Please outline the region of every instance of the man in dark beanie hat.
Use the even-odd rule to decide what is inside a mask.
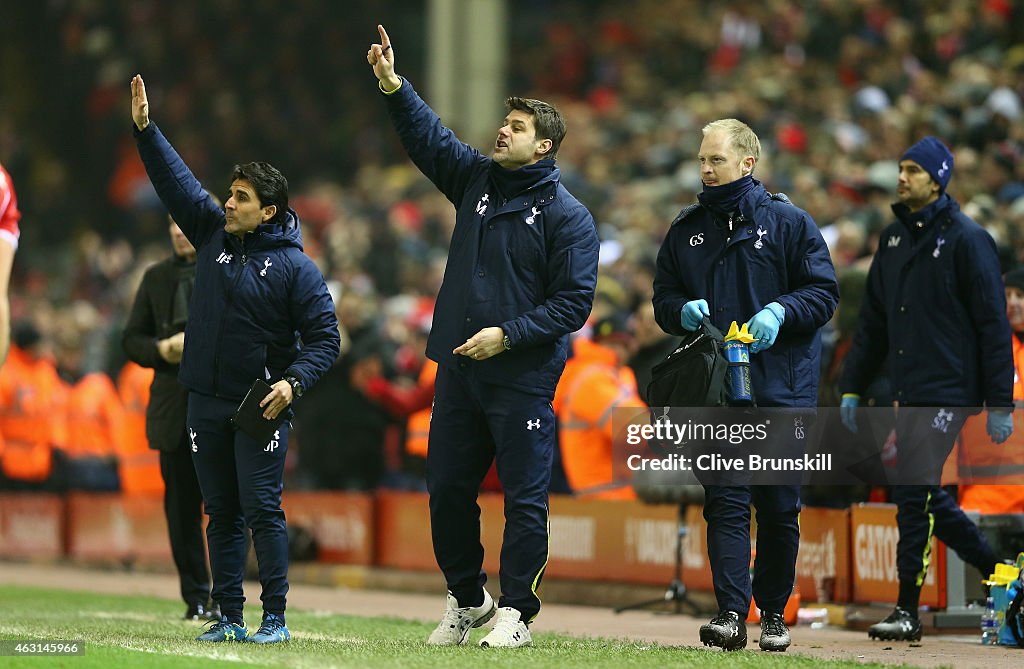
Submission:
[[[957,202],[946,193],[954,161],[949,149],[935,137],[926,137],[908,149],[899,162],[898,201],[892,208],[898,220],[883,231],[870,270],[856,334],[840,383],[842,420],[849,430],[856,432],[859,397],[886,358],[893,396],[901,409],[896,418],[897,462],[892,491],[900,537],[897,549],[898,598],[896,608],[887,618],[869,628],[869,637],[885,640],[919,640],[923,629],[917,613],[920,593],[927,571],[932,533],[987,577],[998,560],[992,548],[953,497],[939,487],[941,469],[967,417],[987,408],[987,433],[996,445],[1005,442],[1012,432],[1013,361],[1005,298],[995,242],[983,228],[961,211]]]
[[[954,157],[948,147],[937,138],[933,136],[927,136],[908,148],[900,160],[901,168],[903,161],[912,161],[927,173],[938,187],[940,193],[944,193],[949,182],[954,164]]]

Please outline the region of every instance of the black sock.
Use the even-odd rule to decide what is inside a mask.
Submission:
[[[899,586],[897,605],[908,612],[914,618],[918,617],[919,600],[921,588],[911,581],[900,581]]]
[[[471,607],[475,608],[481,606],[484,601],[484,597],[483,588],[476,593],[475,597],[464,599],[457,597],[457,600],[460,608]]]

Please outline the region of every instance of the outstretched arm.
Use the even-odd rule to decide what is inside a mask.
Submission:
[[[144,82],[138,73],[131,81],[131,111],[136,130],[135,135],[138,150],[148,175],[161,200],[191,243],[198,249],[208,240],[216,229],[224,225],[224,212],[203,187],[154,123],[149,121],[149,105]]]
[[[469,182],[490,163],[490,159],[459,140],[451,130],[443,125],[439,117],[417,94],[410,83],[405,81],[394,72],[395,53],[390,40],[383,26],[377,25],[382,43],[371,45],[367,53],[367,59],[378,79],[380,89],[386,102],[389,116],[409,157],[421,172],[430,179],[455,206],[459,206]]]

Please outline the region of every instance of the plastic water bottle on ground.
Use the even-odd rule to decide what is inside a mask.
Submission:
[[[996,645],[998,640],[998,624],[993,597],[987,597],[985,609],[982,615],[980,626],[981,626],[981,645]]]

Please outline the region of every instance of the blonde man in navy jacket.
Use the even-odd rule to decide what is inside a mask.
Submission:
[[[828,250],[813,219],[783,195],[770,193],[752,176],[761,151],[759,139],[750,127],[736,119],[722,119],[705,125],[698,155],[703,186],[698,202],[684,209],[674,220],[658,253],[653,300],[656,320],[665,332],[681,336],[696,330],[704,317],[725,332],[731,322],[746,323],[755,339],[751,346],[750,367],[751,385],[759,406],[810,409],[816,406],[820,353],[820,328],[830,320],[838,301],[838,285]],[[799,536],[800,486],[796,483],[777,485],[705,485],[704,515],[708,524],[708,549],[719,613],[699,630],[704,644],[734,651],[747,645],[745,620],[752,596],[761,612],[760,649],[785,652],[792,640],[782,615],[794,585]],[[749,568],[751,504],[757,509],[757,552],[752,579]]]

